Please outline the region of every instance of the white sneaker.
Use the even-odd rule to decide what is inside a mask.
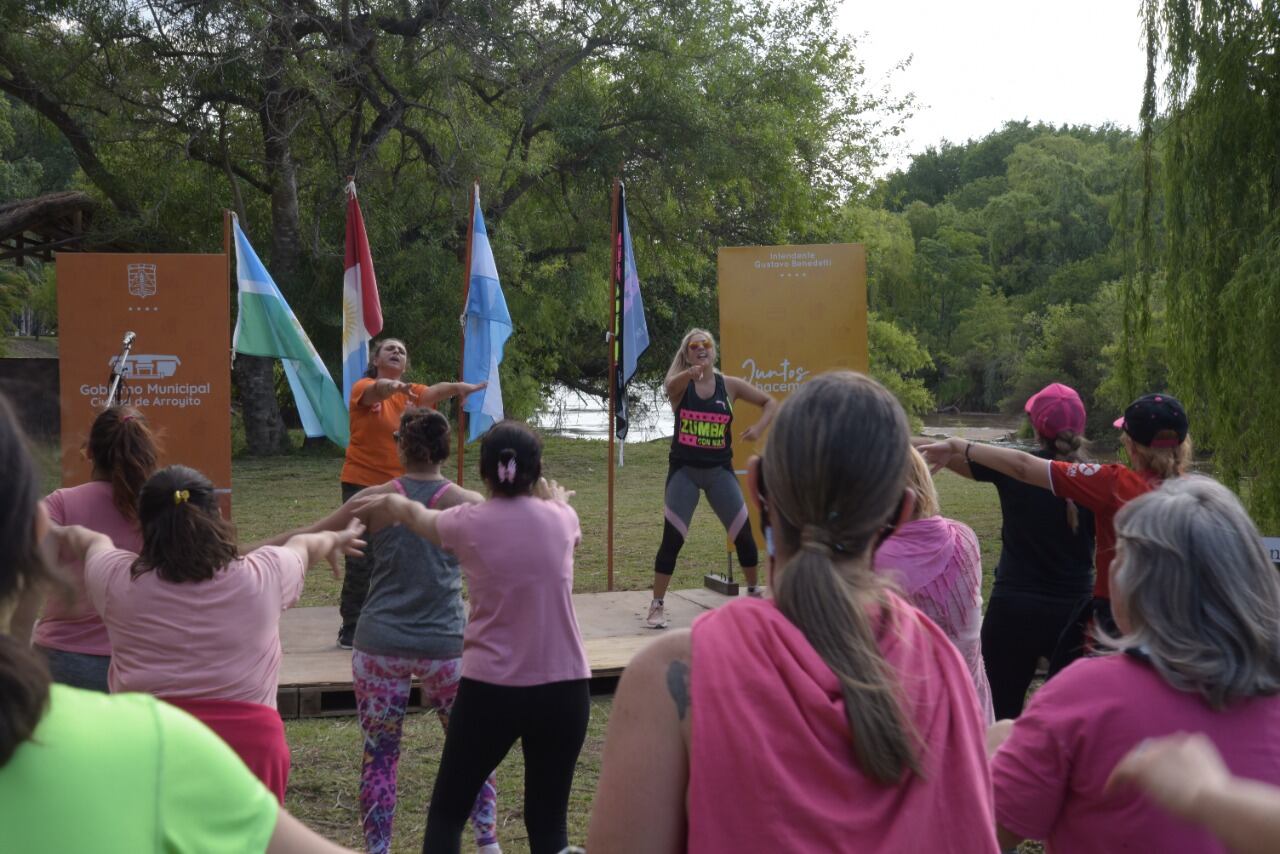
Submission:
[[[668,627],[668,621],[665,616],[664,607],[664,601],[661,599],[653,599],[646,620],[647,626],[654,629],[661,629]]]
[[[746,590],[746,596],[754,598],[764,598],[764,593],[765,589],[762,585],[754,588],[748,587]]]
[[[502,854],[501,849],[498,843],[491,843],[479,848],[479,854]]]

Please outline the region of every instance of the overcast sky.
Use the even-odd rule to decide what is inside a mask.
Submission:
[[[915,92],[918,104],[915,117],[906,123],[902,154],[895,165],[901,165],[906,155],[947,139],[957,143],[986,135],[1008,120],[1025,119],[1044,122],[1098,125],[1107,122],[1136,128],[1144,73],[1137,0],[969,0],[845,0],[839,18],[843,31],[859,38],[860,52],[872,80],[889,73],[896,62],[912,57],[909,68],[890,77],[895,93]]]

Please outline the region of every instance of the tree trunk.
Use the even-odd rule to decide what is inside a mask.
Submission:
[[[298,211],[296,167],[291,155],[289,135],[293,127],[290,117],[292,95],[287,88],[284,52],[284,34],[274,24],[270,29],[270,41],[264,55],[263,100],[259,115],[267,169],[271,186],[272,231],[270,256],[272,276],[287,298],[304,266]],[[237,356],[235,374],[241,397],[248,449],[253,455],[269,455],[287,450],[290,442],[276,399],[272,358]]]
[[[274,362],[273,358],[237,354],[234,361],[233,376],[239,390],[248,452],[254,455],[271,455],[287,451],[290,445],[288,435],[275,397]]]

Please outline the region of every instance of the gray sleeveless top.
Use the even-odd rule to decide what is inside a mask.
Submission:
[[[424,658],[456,658],[462,655],[462,637],[466,617],[461,595],[460,566],[455,558],[400,524],[372,534],[370,545],[373,556],[368,593],[358,622],[353,645],[355,649],[368,654]],[[403,477],[398,481],[405,496],[427,507],[452,484],[445,479],[426,481]]]

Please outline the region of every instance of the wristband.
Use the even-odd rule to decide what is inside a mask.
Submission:
[[[965,448],[964,455],[965,462],[968,464],[972,464],[972,461],[970,457],[970,452],[973,445],[973,441],[968,441]]]

